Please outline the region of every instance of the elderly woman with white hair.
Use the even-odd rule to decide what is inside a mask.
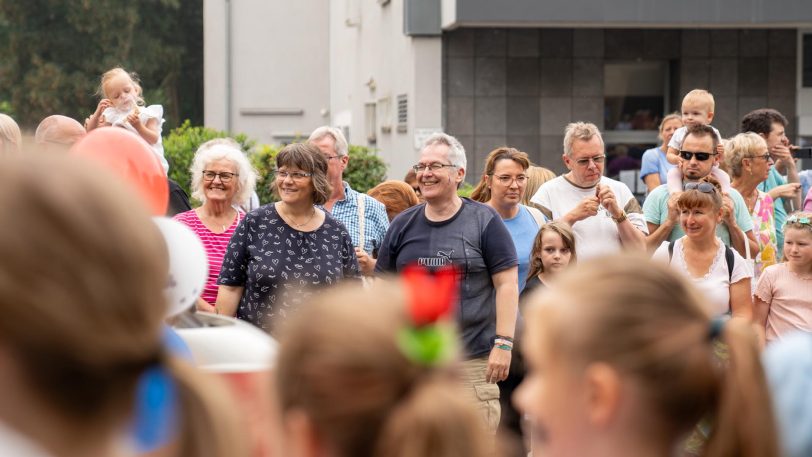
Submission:
[[[174,218],[191,228],[200,238],[205,248],[208,258],[208,277],[203,291],[196,308],[201,311],[216,312],[214,305],[217,297],[218,288],[217,281],[227,247],[232,235],[245,214],[240,208],[251,198],[256,182],[256,173],[245,155],[234,142],[217,139],[205,143],[199,147],[194,157],[190,170],[192,177],[192,196],[203,203],[201,207],[178,214]]]

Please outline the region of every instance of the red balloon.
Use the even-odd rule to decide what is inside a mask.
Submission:
[[[99,164],[127,182],[141,196],[153,215],[165,215],[168,204],[168,182],[160,162],[150,146],[138,135],[123,128],[117,127],[101,127],[91,131],[75,144],[70,150],[71,154],[87,158]]]

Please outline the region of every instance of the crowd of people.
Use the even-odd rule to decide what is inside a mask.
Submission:
[[[227,138],[208,141],[196,150],[190,170],[194,209],[183,191],[168,179],[169,213],[200,239],[208,258],[208,276],[191,312],[206,312],[248,321],[280,341],[272,384],[274,455],[299,456],[615,455],[810,456],[812,440],[797,439],[794,423],[810,423],[812,409],[798,409],[804,398],[786,399],[791,387],[808,398],[809,374],[785,375],[812,365],[812,213],[802,211],[799,175],[782,113],[766,108],[749,112],[728,139],[711,125],[715,108],[712,94],[697,89],[684,96],[680,113],[665,116],[660,126],[661,145],[644,153],[641,176],[649,191],[642,205],[624,183],[605,176],[606,147],[597,125],[576,121],[565,126],[561,158],[567,171],[559,176],[531,162],[526,152],[497,144],[481,170],[469,170],[463,144],[444,132],[428,137],[405,179],[384,181],[364,194],[344,180],[350,149],[341,129],[319,126],[306,141],[287,145],[274,157],[273,202],[260,204],[256,197],[257,174],[237,142]],[[226,392],[167,348],[162,293],[166,280],[166,247],[144,208],[131,204],[125,186],[109,176],[75,163],[65,152],[79,139],[105,126],[126,128],[143,139],[165,173],[169,166],[161,146],[162,108],[145,105],[137,78],[118,67],[102,75],[97,106],[83,124],[59,114],[45,118],[35,133],[36,154],[25,153],[19,128],[9,116],[0,114],[0,153],[9,158],[0,175],[9,192],[0,192],[1,256],[8,265],[0,283],[7,318],[0,321],[0,449],[31,456],[138,455],[129,423],[140,414],[144,384],[159,390],[173,406],[170,438],[156,455],[247,456]],[[458,196],[465,178],[477,184],[470,198]]]

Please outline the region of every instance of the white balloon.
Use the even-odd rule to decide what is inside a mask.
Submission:
[[[176,315],[190,308],[196,302],[203,290],[208,272],[208,259],[202,243],[194,232],[182,223],[165,217],[153,217],[153,220],[163,234],[169,253],[169,276],[165,293],[169,305],[167,313],[167,318]]]

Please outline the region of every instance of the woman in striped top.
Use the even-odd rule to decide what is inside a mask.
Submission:
[[[215,312],[214,304],[216,300],[218,288],[217,281],[228,243],[238,224],[245,215],[238,207],[247,202],[254,190],[256,179],[256,173],[237,143],[229,139],[216,139],[205,143],[198,148],[190,168],[192,176],[192,196],[203,203],[200,207],[174,216],[175,219],[183,223],[196,233],[204,245],[208,258],[208,274],[205,287],[196,304],[199,311]]]

